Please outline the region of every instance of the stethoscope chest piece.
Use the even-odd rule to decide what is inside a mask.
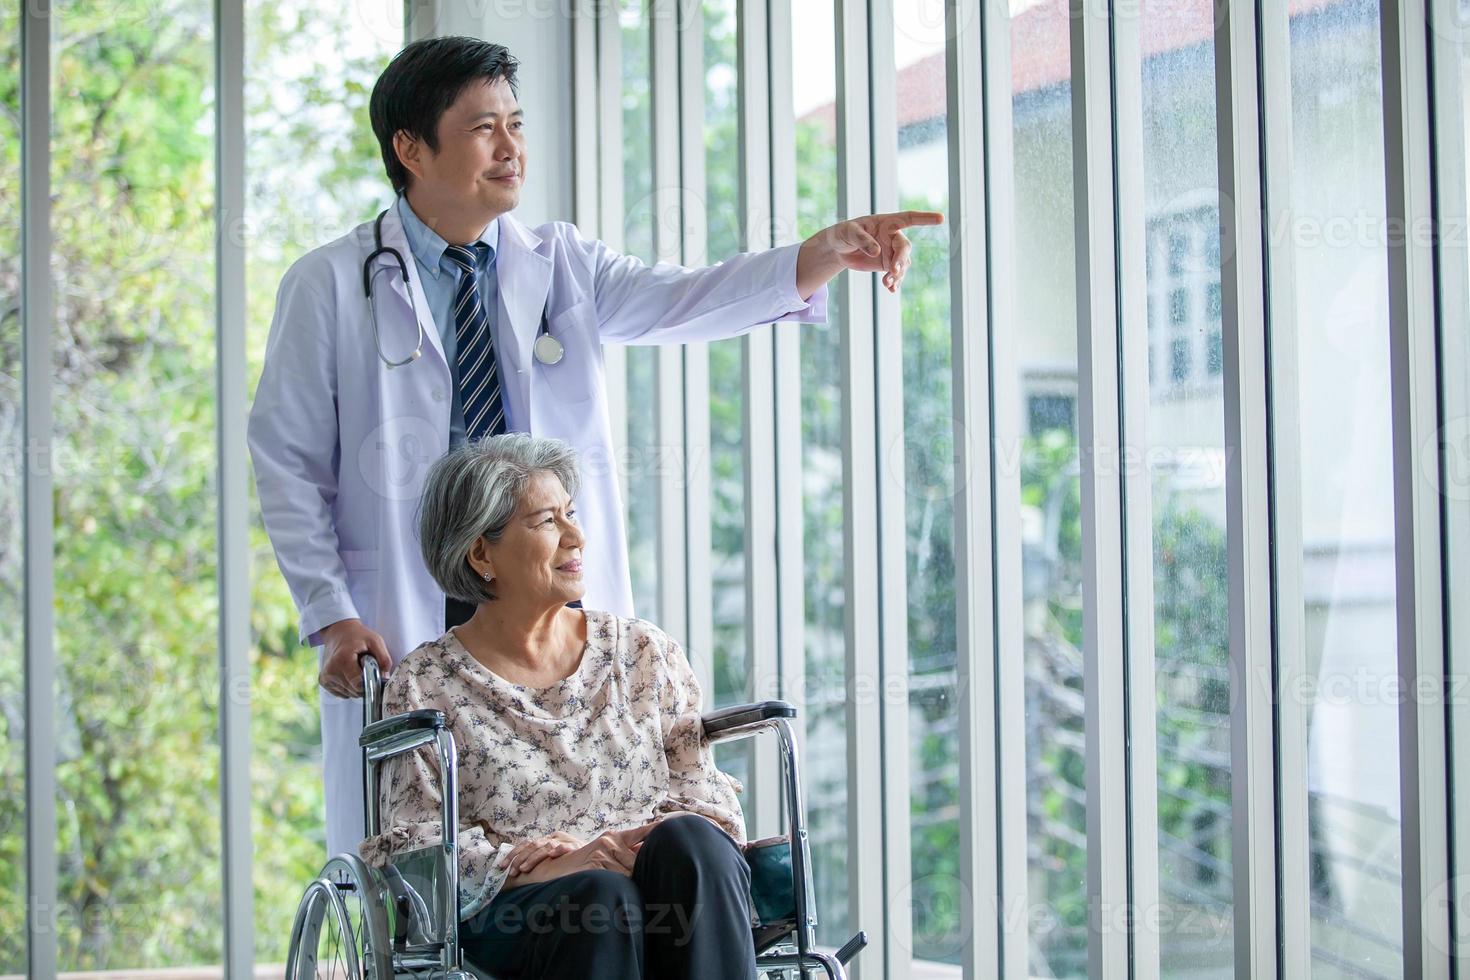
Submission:
[[[555,365],[561,361],[565,352],[562,342],[547,332],[542,332],[537,338],[534,344],[534,356],[541,363],[545,365]]]

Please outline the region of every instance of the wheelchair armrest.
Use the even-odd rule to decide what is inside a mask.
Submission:
[[[394,715],[368,725],[362,730],[359,740],[360,746],[365,747],[388,738],[414,732],[444,729],[446,719],[441,711],[433,709],[421,709]]]
[[[711,742],[750,734],[776,720],[794,718],[797,714],[797,708],[786,702],[775,699],[762,702],[730,706],[702,715],[704,733]]]

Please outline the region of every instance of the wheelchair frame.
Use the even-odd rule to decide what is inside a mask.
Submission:
[[[355,853],[333,856],[305,890],[293,926],[285,980],[316,980],[316,959],[321,930],[329,913],[336,922],[339,936],[346,936],[346,980],[494,980],[464,960],[458,938],[457,751],[442,712],[428,708],[381,718],[382,687],[375,658],[363,653],[359,658],[362,671],[364,724],[359,743],[363,751],[363,787],[366,837],[380,833],[379,772],[383,762],[425,746],[434,745],[439,761],[442,836],[440,844],[407,853],[428,856],[435,872],[428,899],[406,884],[391,860],[384,869],[369,868]],[[815,949],[816,908],[796,740],[790,721],[798,712],[788,702],[773,700],[723,708],[701,716],[705,734],[711,743],[737,740],[772,731],[779,736],[784,781],[786,817],[790,831],[795,918],[755,929],[758,976],[787,976],[792,969],[804,980],[810,971],[821,969],[829,980],[847,980],[846,965],[868,942],[861,930],[833,954]],[[354,929],[343,895],[351,893],[360,906],[361,919]],[[408,940],[416,928],[418,943]]]

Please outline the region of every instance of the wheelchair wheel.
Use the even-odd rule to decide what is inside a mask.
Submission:
[[[296,914],[287,960],[286,980],[394,980],[389,924],[390,900],[380,875],[355,856],[344,853],[328,861],[319,875],[305,890]]]

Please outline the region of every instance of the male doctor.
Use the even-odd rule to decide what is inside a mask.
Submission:
[[[319,647],[328,853],[354,850],[364,827],[358,735],[361,728],[359,654],[370,651],[385,674],[414,647],[467,620],[474,610],[446,599],[425,568],[416,538],[415,510],[428,466],[455,444],[512,430],[557,438],[576,446],[584,465],[577,507],[587,543],[585,604],[626,616],[633,614],[624,527],[605,392],[601,345],[682,343],[732,338],[773,320],[823,321],[827,282],[843,270],[883,271],[886,288],[896,290],[911,262],[903,227],[943,220],[929,211],[873,216],[837,223],[799,245],[740,255],[703,270],[647,264],[589,240],[564,221],[529,228],[512,216],[528,171],[523,114],[516,100],[516,62],[503,46],[471,38],[443,37],[411,43],[392,60],[372,90],[369,116],[397,199],[376,219],[296,260],[282,281],[248,431],[263,519],[300,616],[301,640]]]

